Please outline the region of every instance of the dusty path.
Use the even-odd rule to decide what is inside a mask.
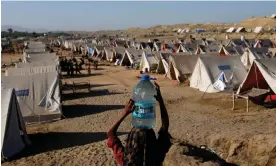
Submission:
[[[243,108],[231,112],[231,98],[224,94],[209,94],[205,95],[202,101],[202,93],[194,89],[181,86],[176,86],[169,80],[160,75],[152,75],[158,78],[158,82],[162,88],[162,92],[168,108],[170,119],[170,132],[174,139],[174,144],[167,155],[164,165],[217,165],[212,160],[221,160],[220,158],[239,165],[267,165],[275,162],[276,147],[275,136],[276,114],[275,110],[266,110],[260,107],[253,106],[249,113],[245,113],[244,101],[240,101],[239,108]],[[4,163],[4,165],[103,165],[116,165],[110,150],[106,146],[106,139],[105,132],[108,128],[118,116],[123,108],[125,103],[131,96],[133,87],[138,80],[139,72],[130,70],[119,67],[101,67],[99,71],[94,71],[93,76],[80,78],[68,79],[62,81],[69,83],[73,81],[77,82],[90,81],[92,87],[89,93],[87,89],[79,90],[77,95],[73,96],[71,91],[65,91],[64,94],[65,99],[63,108],[65,119],[55,122],[42,125],[36,125],[28,127],[28,132],[33,143],[31,147],[21,154],[19,159]],[[201,151],[190,152],[183,155],[192,144],[197,146],[202,145],[206,145],[216,151],[219,156],[215,157],[206,155]],[[122,140],[124,140],[127,131],[131,129],[130,117],[122,123],[119,129]],[[157,120],[157,126],[161,126],[159,117]],[[194,158],[202,158],[203,162]],[[221,99],[225,99],[223,103]]]

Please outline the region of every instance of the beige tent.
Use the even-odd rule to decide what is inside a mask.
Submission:
[[[113,47],[104,47],[104,50],[103,57],[104,55],[103,59],[108,61],[111,62],[115,62],[116,60],[114,51]]]
[[[48,121],[57,120],[61,118],[61,113],[60,88],[60,84],[59,77],[57,72],[49,72],[47,73],[31,74],[11,76],[2,76],[2,84],[1,84],[3,88],[15,88],[17,96],[20,107],[24,120],[28,123]]]
[[[30,143],[27,135],[24,122],[21,113],[14,89],[1,89],[1,147],[2,157],[6,157],[7,158],[11,157],[15,155],[24,149],[26,145]]]
[[[231,27],[225,32],[230,33],[234,33],[236,29],[235,27]]]
[[[242,32],[246,32],[245,28],[244,27],[240,27],[234,32],[238,33]]]
[[[158,57],[157,59],[153,52],[152,53],[148,53],[144,52],[143,51],[142,56],[140,63],[140,70],[144,72],[156,72],[158,65],[159,61]]]
[[[44,53],[42,54],[28,54],[27,56],[23,57],[23,62],[26,63],[34,63],[40,61],[42,62],[47,61],[58,61],[58,55],[57,57],[55,53]]]
[[[237,94],[243,93],[252,89],[252,88],[263,89],[269,90],[270,88],[276,95],[276,59],[274,58],[270,59],[258,59],[254,60],[248,72],[248,73],[243,82],[240,86],[239,91],[238,89]]]
[[[221,56],[242,56],[244,52],[243,48],[240,46],[223,46],[220,50],[219,52]]]
[[[257,27],[254,29],[254,33],[258,33],[263,32],[264,28],[263,30],[263,27]]]
[[[119,46],[114,48],[116,60],[115,65],[120,65],[122,59],[124,55],[126,48],[124,47]]]
[[[167,76],[172,80],[178,80],[179,82],[183,82],[185,79],[191,75],[193,71],[198,58],[198,56],[194,55],[171,55],[169,58],[169,71]]]
[[[10,68],[6,69],[5,74],[6,76],[10,76],[31,75],[40,73],[57,72],[57,67],[55,66],[41,66],[39,67],[32,67],[16,68]]]
[[[203,57],[199,57],[194,69],[194,70],[190,79],[190,87],[192,87],[200,90],[200,91],[212,93],[214,92],[227,91],[231,91],[236,88],[242,82],[246,75],[246,71],[238,56],[228,56],[224,57],[218,56],[201,56]]]
[[[269,49],[264,47],[262,48],[249,48],[245,49],[245,51],[243,55],[241,56],[241,60],[245,67],[246,68],[248,69],[251,65],[255,59],[266,59],[270,57],[268,57]]]
[[[138,50],[134,48],[127,48],[125,52],[121,61],[121,66],[129,66],[134,65],[139,66],[140,64],[140,63],[142,56],[143,52],[145,52],[147,54],[151,53],[151,50],[149,49],[144,49]]]

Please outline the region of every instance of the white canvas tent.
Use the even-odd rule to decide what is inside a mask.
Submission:
[[[127,48],[119,46],[114,48],[116,60],[115,65],[119,65],[120,64],[126,49]]]
[[[27,63],[17,63],[15,64],[15,68],[24,68],[35,67],[48,66],[52,66],[56,64],[56,66],[58,62],[59,63],[58,61],[52,62],[54,61],[37,61],[39,62]]]
[[[156,72],[158,65],[158,61],[159,61],[155,56],[153,53],[147,53],[144,52],[143,51],[141,60],[140,65],[140,70],[144,72]]]
[[[203,92],[213,93],[214,92],[227,91],[231,91],[235,88],[242,82],[246,75],[246,71],[244,67],[239,58],[240,57],[234,56],[228,56],[224,57],[218,56],[203,56],[198,58],[198,60],[195,66],[194,70],[190,79],[190,87],[198,89]]]
[[[59,58],[54,54],[47,54],[43,55],[39,54],[36,54],[36,56],[26,57],[23,59],[23,63],[31,63],[46,62],[53,62],[54,65],[54,62],[58,62]]]
[[[42,52],[38,53],[29,53],[25,56],[28,58],[35,58],[39,57],[52,56],[56,56],[56,53],[45,52]]]
[[[42,73],[30,75],[10,76],[2,76],[2,88],[15,88],[17,96],[21,111],[24,119],[27,123],[48,121],[57,120],[61,118],[61,113],[60,90],[60,84],[59,77],[57,72],[51,72],[47,73]]]
[[[235,27],[231,27],[225,32],[230,33],[231,33],[235,32],[236,28]]]
[[[257,27],[254,29],[254,33],[259,33],[263,31],[263,27]]]
[[[242,56],[244,52],[243,48],[240,46],[222,46],[222,47],[219,52],[221,56]]]
[[[104,47],[104,55],[102,56],[106,56],[102,59],[105,59],[110,62],[114,62],[115,60],[114,51],[113,53],[113,48],[111,47]]]
[[[248,69],[251,65],[255,59],[265,59],[270,58],[267,55],[269,51],[269,49],[264,47],[262,48],[247,48],[241,57],[241,60],[246,69]]]
[[[24,50],[24,54],[34,54],[45,53],[49,53],[49,51],[46,51],[45,48],[34,48],[30,49],[26,49]]]
[[[191,54],[196,54],[198,50],[198,44],[196,43],[189,43],[187,44],[181,44],[180,47],[180,51],[185,52],[187,52]]]
[[[169,65],[169,57],[171,54],[167,52],[160,52],[159,57],[160,55],[159,64],[158,62],[157,72],[160,74],[167,74],[169,70],[168,71]]]
[[[26,145],[30,143],[27,135],[24,122],[21,113],[14,89],[1,89],[1,151],[2,157],[6,157],[7,158],[11,157],[15,155],[24,149]]]
[[[193,71],[198,58],[198,56],[192,55],[171,55],[169,58],[169,71],[167,76],[172,80],[179,80],[177,81],[182,82],[190,75],[191,75]]]
[[[240,27],[235,31],[236,33],[245,32],[245,28],[243,27]]]
[[[57,67],[54,65],[50,66],[47,66],[33,67],[15,68],[10,68],[6,69],[5,74],[7,76],[17,76],[24,75],[22,76],[27,75],[32,75],[40,73],[57,72]]]
[[[261,89],[265,89],[269,90],[270,88],[276,95],[276,59],[274,58],[270,59],[256,59],[252,64],[244,80],[240,86],[237,92],[237,94],[240,94],[250,90],[254,88]]]
[[[147,49],[136,50],[135,48],[127,48],[125,52],[121,61],[121,64],[119,65],[123,66],[140,65],[140,63],[142,56],[143,52],[147,53],[145,54],[151,53],[151,50]]]

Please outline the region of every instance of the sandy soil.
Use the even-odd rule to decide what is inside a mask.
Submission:
[[[12,54],[4,53],[2,54],[1,55],[1,64],[5,64],[3,63],[7,64],[7,65],[17,61],[21,58],[22,60],[23,56],[22,54]]]
[[[263,165],[272,166],[276,165],[276,131],[275,126],[276,110],[271,109],[269,110],[259,106],[250,105],[250,112],[246,113],[244,100],[239,100],[235,111],[231,111],[232,103],[230,94],[205,94],[202,100],[203,93],[183,85],[178,86],[173,82],[160,75],[154,75],[158,80],[168,109],[170,120],[170,126],[169,130],[173,138],[173,144],[164,162],[164,165],[174,166],[175,165],[191,166],[198,165],[208,166],[219,165],[219,163],[234,163],[228,165],[241,165],[246,166]],[[32,144],[15,159],[2,165],[18,165],[23,166],[42,165],[116,165],[115,161],[110,150],[106,146],[106,137],[105,133],[108,128],[116,119],[119,115],[125,104],[131,96],[133,87],[138,81],[139,72],[126,69],[122,67],[108,67],[100,66],[99,70],[93,72],[92,76],[85,76],[78,78],[67,78],[63,79],[63,83],[67,82],[67,87],[75,81],[76,84],[89,81],[92,87],[90,92],[85,88],[78,90],[76,95],[72,95],[72,90],[64,90],[64,94],[63,111],[66,118],[55,122],[30,126],[27,128]],[[128,117],[119,128],[120,138],[124,140],[128,131],[131,129],[130,117]],[[216,155],[207,150],[199,148],[200,145],[205,145],[216,152]],[[157,111],[157,124],[156,131],[160,126],[160,120],[159,111]]]

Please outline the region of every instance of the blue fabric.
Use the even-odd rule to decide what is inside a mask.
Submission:
[[[231,67],[228,65],[220,65],[222,66],[218,66],[219,70],[223,71],[224,70],[231,70]]]
[[[93,48],[89,48],[89,53],[92,54],[94,49]]]

